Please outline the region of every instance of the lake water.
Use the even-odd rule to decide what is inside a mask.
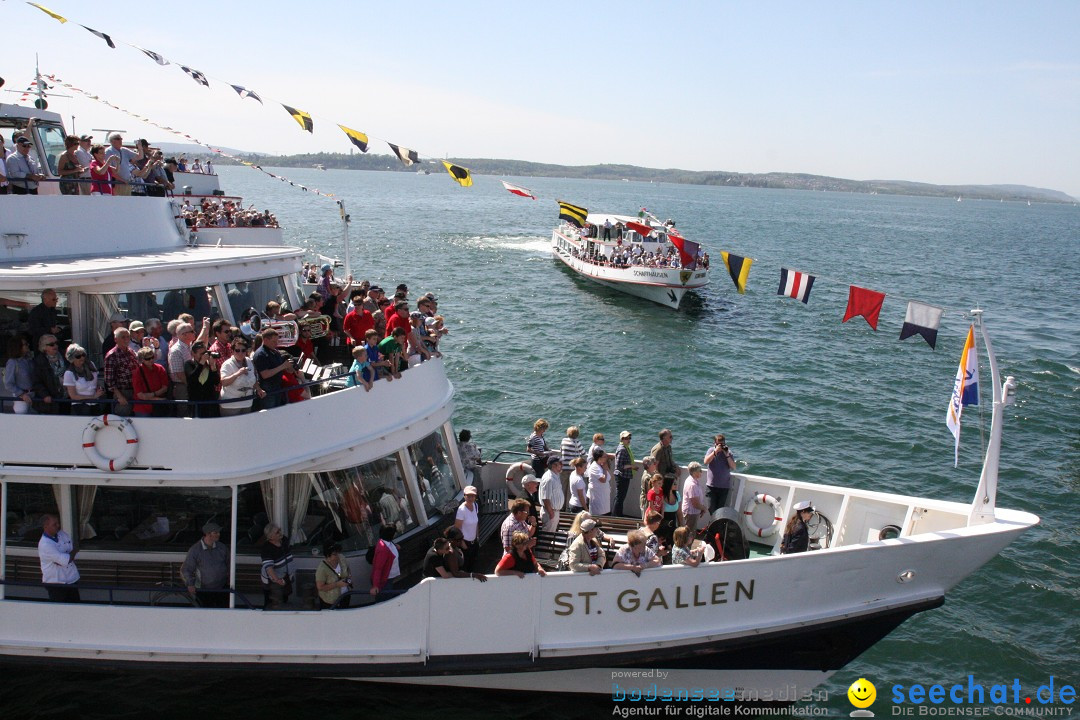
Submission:
[[[353,274],[390,288],[405,280],[412,296],[432,290],[452,331],[443,347],[457,392],[455,426],[470,429],[488,458],[501,449],[521,450],[535,418],[548,418],[556,444],[569,424],[606,435],[612,446],[621,430],[632,430],[636,455],[644,456],[662,427],[672,428],[677,461],[700,461],[714,432],[725,432],[741,471],[970,502],[979,477],[981,446],[978,410],[968,407],[958,469],[944,416],[972,307],[983,307],[1003,375],[1017,376],[1017,403],[1007,409],[998,504],[1037,513],[1043,522],[949,594],[945,607],[914,617],[827,682],[829,714],[847,715],[846,687],[861,676],[873,681],[882,699],[893,684],[977,681],[988,685],[1017,678],[1032,690],[1050,678],[1076,685],[1080,608],[1077,520],[1080,510],[1080,353],[1078,312],[1080,208],[1065,206],[540,178],[516,178],[542,200],[512,197],[495,178],[477,177],[474,188],[461,189],[446,176],[286,169],[283,175],[343,198],[351,215]],[[487,693],[418,690],[407,694],[349,683],[300,681],[264,687],[257,676],[242,682],[209,681],[196,687],[180,680],[68,675],[73,685],[49,681],[49,703],[101,717],[133,717],[164,705],[177,712],[324,714],[351,717],[377,712],[384,717],[585,717],[584,709],[549,697],[526,701]],[[557,217],[556,198],[599,210],[633,214],[644,204],[660,218],[675,218],[685,237],[702,242],[714,258],[712,285],[676,312],[578,280],[549,257],[548,242]],[[290,242],[339,258],[344,253],[335,204],[244,168],[220,168],[224,188],[278,214]],[[947,307],[935,352],[920,339],[897,340],[908,298]],[[888,293],[876,333],[860,317],[842,325],[849,283]],[[808,306],[776,295],[781,265],[818,274]],[[720,261],[719,249],[755,258],[746,295],[737,294]],[[17,674],[2,695],[12,710],[40,711],[33,677]],[[989,429],[989,368],[982,356],[985,430]]]

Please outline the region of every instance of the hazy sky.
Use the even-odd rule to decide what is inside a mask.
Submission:
[[[156,2],[45,0],[42,4],[70,20],[65,26],[19,0],[1,0],[5,89],[23,88],[32,78],[35,52],[43,69],[129,109],[214,144],[266,152],[348,151],[351,145],[335,125],[341,123],[370,134],[373,152],[390,152],[381,139],[409,147],[428,157],[500,157],[566,164],[620,163],[701,170],[804,172],[857,179],[897,179],[949,184],[1015,183],[1052,188],[1080,197],[1080,1],[1014,2],[875,1],[835,2],[457,2]],[[119,128],[162,142],[176,139],[87,99],[55,99],[50,108],[76,118],[76,129]],[[279,101],[309,111],[316,131],[309,136],[279,107]],[[262,95],[266,105],[238,98],[226,83],[245,85]],[[174,62],[162,68],[124,42],[152,49]],[[200,87],[176,65],[185,64],[208,75],[211,88]],[[115,51],[75,23],[110,34],[118,44]],[[3,92],[3,103],[19,97]]]

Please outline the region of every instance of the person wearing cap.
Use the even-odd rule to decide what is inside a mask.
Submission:
[[[581,520],[580,527],[581,532],[569,546],[569,569],[574,572],[587,572],[591,575],[597,575],[601,573],[606,563],[606,554],[597,537],[597,521],[591,518]]]
[[[30,155],[31,142],[25,135],[21,135],[15,139],[15,150],[6,158],[6,174],[11,193],[21,195],[38,195],[38,182],[46,179],[36,158]]]
[[[141,321],[135,320],[130,322],[128,328],[130,336],[129,345],[134,353],[144,346],[143,342],[146,336],[146,327]]]
[[[429,293],[420,297],[417,302],[417,310],[423,314],[425,318],[433,318],[437,307],[437,301],[433,294]]]
[[[807,500],[794,504],[793,513],[786,526],[781,540],[780,549],[781,554],[789,554],[807,552],[809,544],[809,535],[808,524],[815,510],[811,500]]]
[[[126,328],[129,321],[122,311],[114,311],[109,318],[110,328],[102,342],[102,355],[104,358],[115,345],[115,333],[117,329]]]
[[[524,492],[521,498],[528,502],[529,514],[529,523],[539,527],[539,509],[540,503],[538,491],[539,491],[540,482],[533,474],[528,474],[522,478],[521,484]]]
[[[624,516],[624,503],[633,475],[634,457],[630,445],[633,433],[625,430],[620,433],[620,442],[615,451],[614,466],[614,471],[616,482],[616,494],[614,508],[614,516]]]
[[[731,484],[731,472],[736,467],[734,459],[723,434],[717,434],[714,439],[714,445],[705,453],[704,462],[708,469],[706,487],[710,515],[720,507],[726,506]]]
[[[124,141],[120,132],[114,132],[107,135],[110,148],[105,151],[106,162],[114,156],[117,160],[114,179],[116,183],[113,188],[113,195],[120,196],[131,196],[131,185],[136,162],[143,159],[142,148],[137,146],[138,153],[122,146]]]
[[[74,152],[79,163],[84,169],[80,176],[79,193],[82,195],[89,195],[91,191],[91,187],[90,166],[93,159],[90,151],[92,144],[92,136],[84,134],[79,137],[78,146]]]
[[[190,548],[180,570],[181,575],[187,588],[188,593],[195,597],[201,607],[229,608],[228,582],[229,578],[229,549],[220,541],[221,525],[209,520],[202,528],[203,537]]]
[[[522,532],[526,534],[531,538],[535,536],[536,530],[535,520],[530,517],[530,502],[523,498],[517,498],[511,505],[510,512],[501,525],[500,532],[504,553],[510,553],[512,549],[512,538],[515,533]],[[534,483],[535,478],[531,478]]]
[[[463,489],[464,500],[459,506],[456,513],[454,526],[461,531],[464,540],[462,570],[469,573],[474,570],[479,548],[477,541],[478,523],[478,491],[476,487],[469,485]]]
[[[548,459],[548,467],[539,483],[539,501],[542,507],[540,517],[543,529],[547,532],[554,532],[558,525],[561,510],[565,501],[565,494],[563,490],[561,477],[562,459],[557,454]]]
[[[527,475],[532,474],[533,470],[531,464],[523,462],[517,462],[510,465],[505,474],[505,480],[507,487],[508,498],[512,500],[524,494],[521,485],[522,479]]]

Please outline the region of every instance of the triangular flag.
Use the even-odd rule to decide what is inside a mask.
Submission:
[[[352,144],[365,154],[368,151],[369,143],[368,135],[339,124],[338,126],[347,136]]]
[[[682,267],[693,269],[697,268],[697,255],[700,247],[698,243],[687,240],[673,230],[674,229],[668,229],[668,236],[672,243],[678,250]]]
[[[969,329],[954,384],[946,419],[947,426],[955,437],[954,466],[958,465],[958,452],[960,440],[962,410],[965,405],[979,405],[979,384],[978,355],[975,347],[973,325]]]
[[[473,183],[469,169],[444,161],[443,163],[448,172],[457,183],[463,187],[470,187]]]
[[[864,317],[873,330],[877,330],[878,317],[886,294],[852,285],[849,289],[849,297],[847,309],[843,319],[845,323],[852,318],[860,315]]]
[[[904,323],[899,337],[900,341],[917,334],[924,338],[931,348],[936,348],[937,333],[944,310],[943,308],[915,301],[909,301]]]
[[[26,3],[37,8],[48,15],[57,20],[62,24],[67,22],[66,18],[60,15],[37,3],[31,2]]]
[[[300,125],[303,130],[313,133],[313,122],[311,116],[305,112],[283,104],[282,106],[293,118]]]
[[[180,65],[181,69],[188,74],[198,83],[206,87],[209,87],[209,83],[205,75],[201,72],[190,68],[186,66]]]
[[[536,197],[531,192],[531,191],[523,187],[514,185],[505,181],[501,181],[504,186],[504,188],[512,194],[519,196],[531,198],[536,200]]]
[[[560,207],[559,219],[566,221],[578,228],[582,228],[586,221],[589,212],[586,208],[578,206],[562,201],[557,201]]]
[[[391,149],[403,164],[407,167],[420,162],[418,154],[414,151],[391,143],[387,143]]]
[[[104,33],[95,30],[84,25],[81,26],[86,30],[104,40],[111,49],[117,49],[113,41],[110,36]]]
[[[259,96],[255,92],[238,85],[230,85],[242,100],[249,97],[256,100],[262,104],[263,102]]]
[[[169,61],[160,54],[150,50],[135,46],[138,49],[161,66],[170,65]]]
[[[731,254],[725,251],[721,251],[721,255],[724,262],[728,269],[729,274],[734,282],[740,294],[745,294],[748,276],[753,259]]]
[[[780,282],[777,294],[799,300],[806,305],[816,276],[782,267],[780,273]]]

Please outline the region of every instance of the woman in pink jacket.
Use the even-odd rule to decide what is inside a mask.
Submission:
[[[396,533],[396,527],[392,525],[382,525],[380,532],[380,539],[375,547],[372,563],[371,588],[370,593],[375,596],[385,589],[392,588],[393,581],[400,576],[399,549],[392,541]]]

